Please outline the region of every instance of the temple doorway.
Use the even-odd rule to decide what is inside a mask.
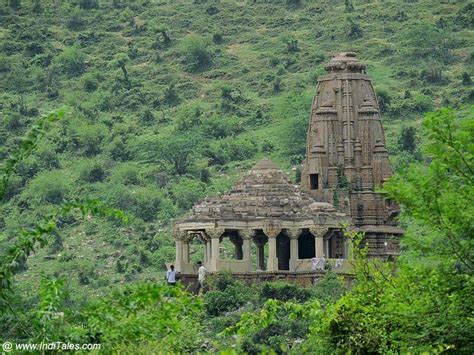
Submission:
[[[335,231],[328,236],[327,243],[327,254],[329,258],[334,259],[342,259],[346,258],[345,242],[342,233]]]

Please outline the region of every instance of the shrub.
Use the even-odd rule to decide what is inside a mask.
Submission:
[[[209,277],[209,288],[212,290],[225,291],[228,286],[232,286],[236,284],[236,281],[230,272],[221,272],[216,275]]]
[[[83,83],[84,90],[88,92],[92,92],[96,90],[99,84],[98,76],[97,75],[92,73],[87,73],[89,74],[85,74],[82,79]]]
[[[253,158],[258,151],[258,145],[254,142],[248,139],[242,138],[235,139],[230,139],[222,140],[212,143],[208,148],[204,154],[210,159],[210,164],[215,165],[223,165],[231,161],[242,160]]]
[[[71,181],[65,176],[63,171],[57,170],[39,173],[30,183],[25,193],[33,199],[42,202],[57,204],[62,203],[68,196],[72,186]]]
[[[185,292],[178,286],[170,288],[162,284],[151,283],[130,286],[113,292],[110,296],[99,300],[83,312],[84,321],[74,329],[74,334],[82,334],[81,343],[101,342],[103,346],[112,351],[120,353],[125,352],[128,346],[140,339],[140,350],[135,349],[137,353],[149,353],[154,352],[158,349],[165,353],[193,353],[197,352],[202,341],[199,335],[202,329],[197,319],[202,308],[201,300]]]
[[[260,297],[262,300],[273,299],[282,301],[286,302],[291,300],[299,302],[304,302],[308,300],[311,296],[311,291],[301,286],[294,284],[290,284],[282,282],[269,282],[264,284],[260,292]]]
[[[106,176],[106,172],[103,162],[99,161],[91,160],[85,160],[82,162],[78,162],[79,172],[79,179],[86,182],[91,183],[99,182],[104,180]]]
[[[115,183],[118,183],[126,185],[139,185],[141,181],[139,171],[139,167],[134,163],[125,163],[117,165],[111,172],[110,180]]]
[[[347,290],[347,289],[338,278],[336,274],[330,270],[325,273],[324,277],[319,280],[315,284],[312,289],[312,296],[316,298],[322,305],[326,305],[331,304],[338,300]]]
[[[226,312],[234,311],[241,307],[251,299],[251,289],[240,282],[234,282],[236,283],[227,285],[223,291],[213,290],[207,292],[204,297],[204,306],[206,313],[210,316],[218,316],[223,314]]]
[[[209,42],[205,39],[199,36],[195,35],[188,35],[182,42],[180,46],[180,52],[183,57],[183,61],[186,67],[191,71],[197,71],[205,69],[212,64],[212,59],[211,54],[209,50]]]
[[[78,49],[74,47],[68,47],[63,50],[63,52],[56,57],[56,61],[64,72],[72,76],[78,76],[82,74],[85,69],[85,55]]]
[[[362,27],[351,18],[348,18],[348,26],[347,35],[349,39],[356,39],[362,37],[363,34]]]
[[[75,127],[73,129],[73,133],[74,135],[73,140],[76,144],[82,151],[84,155],[88,156],[92,156],[100,153],[102,145],[101,143],[107,135],[108,131],[107,127],[102,124],[92,124],[80,123]]]
[[[236,117],[227,118],[223,117],[212,116],[204,120],[201,125],[202,132],[208,137],[215,138],[224,138],[232,135],[236,135],[245,130],[240,119]]]
[[[195,157],[199,151],[199,146],[195,135],[191,134],[171,134],[167,135],[146,135],[138,137],[130,142],[129,149],[138,160],[148,163],[160,163],[169,164],[173,168],[175,173],[182,175],[189,171]]]
[[[79,6],[84,9],[94,9],[99,7],[99,0],[80,0],[79,2]]]

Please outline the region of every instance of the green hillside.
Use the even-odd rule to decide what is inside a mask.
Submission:
[[[62,218],[52,242],[29,258],[16,278],[26,305],[36,301],[38,296],[30,291],[37,289],[41,275],[67,278],[67,289],[74,290],[71,301],[79,304],[92,295],[108,293],[111,286],[132,282],[162,280],[165,262],[174,260],[174,247],[170,230],[173,220],[185,214],[196,200],[224,192],[262,156],[268,156],[291,174],[304,156],[307,122],[317,76],[324,74],[324,65],[335,53],[354,50],[365,65],[376,89],[394,170],[400,171],[410,162],[423,159],[419,146],[419,125],[424,114],[444,106],[462,110],[474,101],[473,72],[474,60],[473,3],[461,0],[345,0],[260,1],[152,0],[4,0],[0,6],[0,160],[5,160],[40,115],[65,106],[66,118],[51,125],[33,155],[22,161],[9,183],[4,203],[0,205],[0,257],[18,237],[19,228],[33,226],[41,216],[47,215],[65,200],[88,197],[98,199],[128,214],[129,223],[71,213]]]

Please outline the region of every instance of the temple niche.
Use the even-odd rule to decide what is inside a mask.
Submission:
[[[370,255],[386,258],[398,254],[398,242],[402,232],[394,220],[399,208],[375,191],[392,174],[388,157],[378,103],[369,77],[365,72],[365,66],[358,61],[354,53],[341,53],[326,65],[327,74],[320,77],[312,106],[306,144],[306,156],[303,166],[301,186],[294,185],[286,174],[268,159],[263,159],[225,195],[207,198],[194,206],[190,214],[173,225],[176,248],[176,267],[182,274],[195,273],[195,268],[190,257],[190,246],[197,242],[201,245],[204,265],[211,271],[230,271],[235,273],[264,272],[308,272],[320,269],[328,265],[343,269],[350,252],[350,244],[343,234],[344,228],[364,232]],[[221,251],[223,243],[232,245],[232,257],[223,257]]]

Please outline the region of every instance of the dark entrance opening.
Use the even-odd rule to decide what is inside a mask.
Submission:
[[[315,239],[314,237],[308,230],[304,229],[298,239],[298,258],[301,259],[310,259],[315,257]]]
[[[318,183],[318,174],[311,174],[309,175],[310,179],[310,189],[313,190],[317,190],[319,188]]]
[[[342,234],[337,232],[334,232],[328,240],[328,250],[329,258],[340,259],[346,258],[345,257],[345,249],[344,238]]]
[[[289,270],[290,250],[290,240],[288,236],[282,233],[281,233],[277,236],[276,240],[277,246],[278,269],[279,270]]]

